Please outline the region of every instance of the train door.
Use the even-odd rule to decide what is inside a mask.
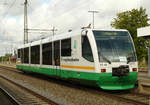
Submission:
[[[59,77],[60,73],[60,41],[55,41],[54,44],[54,66],[56,70],[56,75],[58,75]]]

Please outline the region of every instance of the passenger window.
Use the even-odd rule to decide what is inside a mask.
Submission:
[[[61,40],[61,56],[71,56],[71,39],[72,38],[68,39]]]
[[[21,49],[18,49],[18,58],[22,57],[21,56]]]
[[[21,52],[21,62],[24,63],[24,49],[22,47]]]
[[[59,66],[60,64],[60,41],[55,41],[54,44],[54,65]]]
[[[47,44],[43,44],[42,47],[42,60],[44,65],[52,65],[52,43],[45,43]]]
[[[24,63],[29,63],[29,47],[25,48],[24,49]]]
[[[31,64],[40,64],[40,45],[36,45],[38,46],[32,46],[31,49]]]
[[[86,35],[84,36],[82,36],[82,57],[91,62],[94,62],[93,56],[90,44],[88,39]]]

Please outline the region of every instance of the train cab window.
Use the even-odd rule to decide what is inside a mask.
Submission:
[[[32,46],[31,49],[31,64],[40,64],[40,45],[35,45],[37,46]]]
[[[44,65],[52,65],[52,43],[45,43],[47,44],[43,44],[42,47],[42,61]]]
[[[29,63],[29,47],[25,48],[24,49],[24,63]]]
[[[94,62],[93,56],[90,44],[88,39],[86,35],[84,36],[82,36],[82,57],[91,62]]]
[[[21,56],[21,49],[18,49],[17,52],[18,58],[22,57]]]
[[[71,56],[71,39],[72,38],[68,39],[61,40],[61,56]]]

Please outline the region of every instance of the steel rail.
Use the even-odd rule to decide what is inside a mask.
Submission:
[[[12,100],[15,105],[21,105],[21,103],[14,98],[16,97],[14,97],[8,92],[6,90],[0,86],[0,88],[4,93],[6,95]]]
[[[51,105],[58,105],[58,104],[49,99],[48,98],[37,93],[21,85],[16,82],[15,82],[12,80],[1,75],[0,76],[0,77],[15,85],[18,87],[19,87],[27,91],[32,94],[38,98],[39,98],[44,101]],[[12,70],[13,69],[13,72],[16,72],[18,71],[14,69],[16,68],[13,68],[12,69],[9,67],[7,68],[10,68],[6,70]],[[8,67],[2,67],[3,69],[6,68],[5,69]],[[0,67],[1,68],[1,65]],[[15,70],[16,71],[14,71],[14,70]],[[20,104],[19,103],[19,105],[20,105]]]
[[[103,93],[104,95],[109,96],[112,98],[119,100],[124,101],[128,103],[131,103],[137,105],[149,105],[149,103],[143,102],[140,100],[135,100],[135,97],[129,98],[125,97],[120,95],[108,94]],[[141,98],[142,97],[138,97],[137,99]],[[136,95],[137,95],[137,94],[136,93]],[[146,97],[147,97],[147,96],[146,95]],[[133,98],[134,98],[134,99],[133,100]],[[147,100],[148,100],[148,99],[147,98]]]

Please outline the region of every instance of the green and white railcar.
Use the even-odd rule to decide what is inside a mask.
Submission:
[[[84,29],[74,32],[70,32],[63,34],[48,37],[48,38],[26,44],[18,48],[18,59],[21,59],[21,63],[17,64],[18,71],[19,70],[33,72],[44,74],[51,76],[56,76],[62,78],[76,80],[81,83],[96,86],[98,86],[103,89],[110,90],[121,90],[134,88],[134,86],[137,80],[137,71],[138,65],[135,51],[134,44],[130,35],[127,30],[111,30],[89,29]]]

